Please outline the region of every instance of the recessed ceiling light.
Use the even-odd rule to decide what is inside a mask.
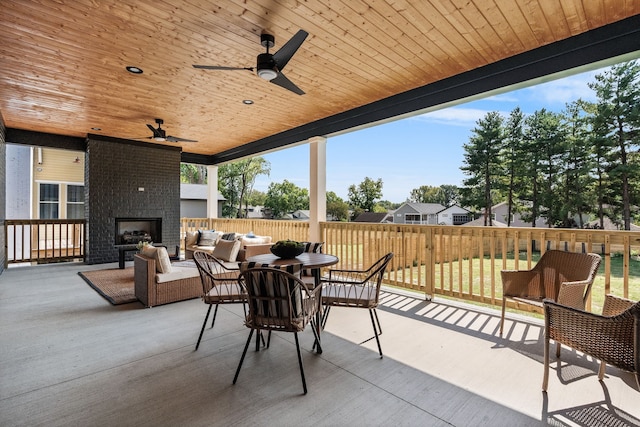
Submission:
[[[254,104],[254,101],[252,100],[246,99],[241,102],[246,105],[250,105]]]
[[[128,66],[127,65],[126,70],[134,74],[142,74],[143,72],[144,71],[140,68],[133,66]]]
[[[102,129],[98,127],[92,127],[91,129],[95,131],[101,131]]]

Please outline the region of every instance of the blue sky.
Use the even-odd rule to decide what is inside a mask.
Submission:
[[[586,84],[594,81],[594,76],[605,69],[599,69],[471,102],[333,137],[327,138],[327,191],[333,191],[346,201],[349,185],[358,184],[368,177],[374,180],[381,178],[383,182],[383,200],[394,202],[404,202],[409,196],[411,190],[422,185],[439,186],[445,184],[461,186],[464,176],[460,168],[463,164],[463,144],[467,143],[477,120],[490,111],[499,111],[506,117],[518,105],[526,115],[543,108],[556,112],[562,111],[567,103],[580,98],[591,101],[595,100],[594,93]],[[306,144],[264,155],[271,165],[271,175],[257,177],[254,188],[265,193],[270,182],[281,182],[286,179],[300,187],[309,188],[309,145]]]

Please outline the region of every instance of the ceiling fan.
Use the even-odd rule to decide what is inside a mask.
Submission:
[[[282,72],[283,69],[307,37],[308,33],[304,30],[300,30],[289,40],[276,53],[272,54],[268,50],[275,45],[275,39],[273,35],[265,34],[261,34],[261,45],[266,48],[266,52],[258,55],[256,67],[233,67],[221,66],[193,65],[194,68],[214,70],[248,70],[252,72],[257,69],[257,75],[262,78],[293,92],[299,95],[306,93],[288,79]]]
[[[155,118],[155,123],[159,126],[155,129],[151,124],[147,124],[147,127],[152,131],[153,135],[147,138],[157,141],[162,142],[166,141],[171,142],[197,142],[199,141],[170,136],[166,135],[166,131],[160,127],[164,123],[163,119]]]

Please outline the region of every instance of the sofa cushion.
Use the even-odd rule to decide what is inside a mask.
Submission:
[[[227,262],[235,262],[241,245],[238,240],[232,241],[220,240],[215,247],[212,253],[212,255],[222,261]]]
[[[199,275],[197,268],[189,267],[185,267],[173,266],[171,272],[167,273],[157,273],[155,277],[156,283],[162,283],[189,278],[198,277]]]
[[[212,230],[205,230],[200,232],[200,238],[198,241],[198,246],[214,246],[217,244],[220,234]]]

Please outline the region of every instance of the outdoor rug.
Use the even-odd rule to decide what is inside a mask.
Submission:
[[[118,268],[81,272],[78,273],[88,284],[112,304],[117,305],[137,301],[134,289],[134,267],[130,267],[123,269]]]

